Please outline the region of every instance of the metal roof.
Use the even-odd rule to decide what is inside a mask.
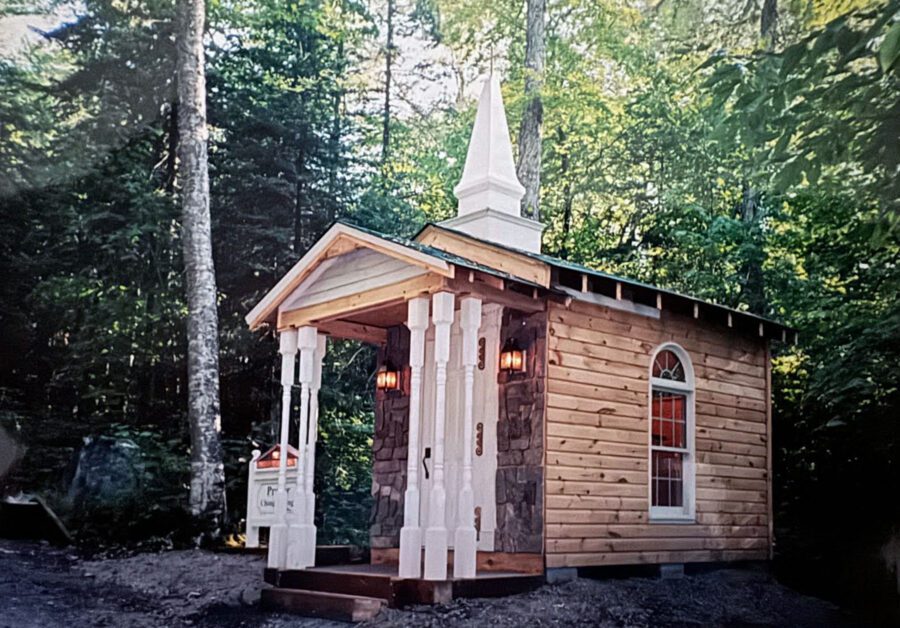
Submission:
[[[796,333],[796,329],[778,321],[746,311],[740,310],[657,286],[632,279],[608,273],[562,259],[543,254],[526,251],[476,237],[458,230],[447,227],[437,223],[427,223],[414,237],[418,237],[427,227],[432,227],[500,249],[535,259],[555,268],[567,270],[617,282],[630,286],[653,291],[689,301],[766,324],[771,325],[792,333]]]

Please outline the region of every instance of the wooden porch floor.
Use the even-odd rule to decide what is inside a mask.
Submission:
[[[499,597],[532,591],[545,583],[543,575],[508,572],[479,572],[474,579],[457,580],[451,577],[442,581],[399,578],[396,565],[359,563],[316,567],[298,570],[265,569],[265,581],[276,588],[264,590],[263,602],[266,609],[287,611],[310,616],[325,617],[354,621],[361,608],[369,609],[379,606],[398,608],[419,604],[435,604],[448,603],[454,598]]]

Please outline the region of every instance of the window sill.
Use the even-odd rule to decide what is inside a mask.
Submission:
[[[661,524],[692,524],[696,523],[696,517],[693,515],[654,515],[651,513],[647,521],[652,524],[656,523]]]

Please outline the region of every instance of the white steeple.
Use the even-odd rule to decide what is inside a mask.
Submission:
[[[520,204],[525,191],[517,177],[505,111],[498,77],[492,73],[488,78],[481,93],[462,178],[454,189],[458,202],[457,217],[443,222],[446,226],[486,240],[532,252],[540,252],[540,238],[544,227],[541,223],[521,217]]]

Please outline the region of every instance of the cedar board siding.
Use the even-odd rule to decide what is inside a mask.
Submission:
[[[659,320],[570,299],[569,305],[549,303],[546,462],[546,567],[767,559],[770,547],[770,481],[768,352],[764,340],[739,335],[727,327],[661,311]],[[648,410],[650,357],[657,346],[665,342],[676,342],[689,353],[695,370],[696,400],[696,523],[649,523]]]

